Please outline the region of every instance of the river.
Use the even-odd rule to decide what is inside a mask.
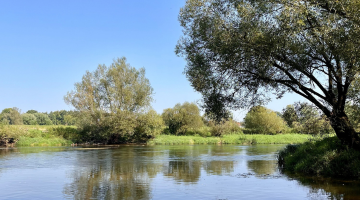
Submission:
[[[298,175],[283,174],[278,170],[276,162],[276,152],[285,145],[255,145],[251,146],[231,145],[191,145],[171,146],[121,145],[123,146],[87,147],[38,147],[4,148],[0,149],[0,199],[183,199],[187,200],[196,199],[212,199],[216,200],[235,199],[360,199],[360,182],[353,180],[341,180],[312,177],[302,177]]]

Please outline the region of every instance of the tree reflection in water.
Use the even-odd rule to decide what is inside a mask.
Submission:
[[[129,147],[116,150],[93,151],[93,153],[85,152],[78,156],[83,156],[89,160],[79,159],[86,162],[77,164],[80,165],[69,175],[72,176],[73,182],[65,186],[64,190],[64,194],[74,199],[150,199],[150,178],[154,177],[157,173],[161,171],[162,167],[161,163],[157,164],[146,158],[155,156],[159,152],[151,151],[144,151],[136,147]]]
[[[165,176],[174,178],[178,183],[182,182],[187,183],[197,183],[201,175],[201,169],[203,168],[208,174],[212,174],[221,175],[224,173],[230,173],[234,171],[234,162],[228,157],[237,154],[242,150],[239,148],[235,148],[232,146],[219,145],[217,146],[212,145],[210,146],[206,146],[196,145],[194,146],[179,146],[169,149],[169,156],[170,160],[164,171]]]
[[[13,181],[12,176],[17,170],[25,175],[15,181],[29,181],[43,177],[38,177],[44,169],[44,175],[54,169],[67,174],[67,178],[58,180],[67,180],[71,183],[58,183],[63,190],[64,198],[78,199],[150,199],[164,192],[155,189],[166,188],[175,193],[184,189],[181,185],[174,186],[172,181],[179,184],[184,184],[188,190],[187,184],[198,184],[192,188],[198,188],[205,193],[212,195],[213,187],[217,187],[217,180],[226,190],[227,186],[230,191],[239,184],[246,180],[234,175],[251,172],[256,174],[247,176],[251,187],[276,183],[296,186],[291,188],[293,192],[301,194],[307,193],[308,197],[314,199],[326,198],[333,199],[360,199],[360,181],[353,181],[326,179],[317,177],[309,178],[284,173],[282,177],[278,177],[275,153],[282,146],[270,145],[243,146],[227,145],[220,146],[214,145],[200,145],[188,146],[123,146],[111,149],[97,149],[61,147],[37,148],[18,148],[0,149],[0,171],[2,176],[0,183],[6,186],[9,182]],[[10,198],[13,192],[20,192],[23,197],[36,197],[41,194],[34,193],[33,187],[47,187],[51,189],[56,188],[57,184],[43,186],[53,181],[33,181],[34,185],[23,188],[16,188],[7,193],[4,189],[5,196]],[[244,187],[242,193],[251,197],[253,188]],[[274,192],[281,193],[283,189],[275,187],[268,191],[264,190],[261,192]],[[165,195],[180,195],[169,192]],[[170,185],[158,185],[166,182]],[[33,173],[32,169],[36,169],[37,173]],[[215,177],[220,175],[227,175],[229,176]],[[273,178],[278,178],[274,183]],[[64,170],[57,170],[64,167]],[[209,183],[209,179],[214,182]]]
[[[275,173],[276,172],[277,164],[276,160],[250,160],[247,162],[247,166],[249,170],[253,172],[257,175],[266,175],[270,174],[271,175]]]
[[[308,187],[309,190],[308,197],[312,199],[319,199],[319,196],[326,195],[328,199],[333,199],[337,200],[344,199],[359,199],[360,195],[360,184],[359,180],[342,180],[329,178],[315,177],[302,177],[299,175],[284,173],[290,180],[295,179],[299,184],[303,186]]]

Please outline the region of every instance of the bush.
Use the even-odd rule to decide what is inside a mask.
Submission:
[[[15,144],[20,138],[22,136],[26,135],[27,131],[26,129],[18,126],[4,125],[0,125],[0,146],[11,144]]]
[[[150,110],[150,111],[144,114],[139,114],[136,120],[136,124],[134,139],[138,142],[145,142],[149,139],[153,138],[157,135],[160,135],[165,127],[162,117],[157,112],[153,110]]]
[[[329,137],[315,141],[310,141],[300,145],[289,145],[283,150],[278,153],[278,160],[279,166],[283,168],[284,171],[305,173],[305,174],[329,176],[350,177],[355,177],[360,178],[360,152],[349,148],[341,144],[341,141],[336,137]]]
[[[211,128],[206,126],[201,126],[203,127],[196,128],[192,128],[187,130],[185,134],[187,136],[193,136],[210,137],[211,135]]]
[[[169,108],[164,110],[163,114],[162,112],[162,117],[171,134],[180,135],[185,135],[185,133],[189,130],[203,126],[203,122],[200,113],[199,109],[195,103],[190,103],[186,102],[183,104],[176,104],[174,108]]]
[[[234,121],[232,119],[228,119],[230,120],[223,121],[219,123],[209,122],[209,126],[211,127],[211,135],[214,136],[219,137],[224,135],[233,134],[242,134],[242,130],[238,124]]]
[[[75,143],[81,143],[81,138],[79,133],[79,129],[72,127],[54,127],[49,129],[48,132],[53,135],[64,138],[64,139],[73,141]]]
[[[273,111],[261,106],[257,106],[252,108],[251,108],[249,112],[246,115],[244,119],[245,123],[245,128],[250,129],[259,134],[272,134],[272,135],[280,133],[284,133],[286,129],[286,125],[283,119],[280,117]]]

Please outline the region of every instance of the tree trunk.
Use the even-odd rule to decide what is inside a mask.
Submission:
[[[348,146],[353,149],[360,150],[360,140],[359,135],[355,130],[351,124],[347,116],[344,111],[339,111],[341,112],[334,113],[329,117],[331,124],[332,128],[334,129],[337,136],[342,142],[344,144]]]

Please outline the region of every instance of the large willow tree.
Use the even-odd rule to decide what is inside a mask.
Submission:
[[[204,103],[207,112],[217,113],[220,118],[227,108],[246,108],[251,104],[263,103],[269,101],[269,94],[274,93],[280,98],[286,93],[293,92],[307,99],[319,108],[329,119],[337,135],[345,144],[360,150],[360,140],[358,134],[351,125],[347,116],[344,111],[345,103],[352,100],[348,95],[349,88],[359,72],[360,60],[360,0],[354,0],[217,0],[188,0],[180,12],[179,19],[184,30],[184,36],[179,41],[176,51],[178,55],[185,57],[187,61],[186,74],[193,87],[203,95]]]
[[[77,110],[90,116],[97,123],[105,117],[115,115],[121,113],[139,113],[150,107],[150,104],[152,100],[153,90],[148,79],[145,76],[145,69],[143,68],[138,70],[126,63],[126,58],[122,57],[115,60],[110,66],[100,65],[98,67],[94,72],[87,71],[83,77],[81,82],[75,83],[75,89],[67,93],[64,99],[66,103],[72,105]]]

